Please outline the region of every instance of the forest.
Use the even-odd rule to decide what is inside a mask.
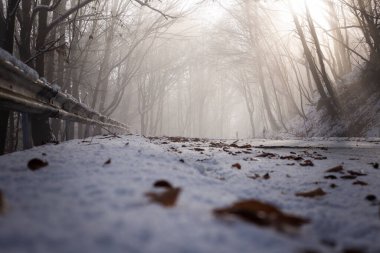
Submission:
[[[21,0],[2,0],[0,4],[0,17],[1,47],[32,68],[45,80],[101,114],[128,124],[132,130],[145,136],[175,136],[229,138],[249,138],[275,136],[279,133],[302,137],[331,135],[344,136],[363,136],[368,127],[377,127],[376,114],[361,110],[359,117],[352,108],[363,107],[370,96],[379,91],[378,79],[380,37],[379,26],[379,2],[374,0],[249,1],[245,0],[223,1],[157,1],[43,0],[39,1]],[[49,142],[82,138],[102,131],[89,125],[20,112],[1,110],[1,144],[7,152]],[[333,133],[313,131],[318,125],[316,118],[324,116],[324,122],[332,122],[327,128],[337,125],[342,131]],[[361,127],[350,126],[351,120],[368,114],[372,116],[361,120]],[[376,112],[376,102],[368,106]],[[323,113],[309,113],[314,109]]]
[[[0,0],[0,252],[9,253],[105,253],[214,253],[248,252],[263,253],[380,253],[380,0]]]

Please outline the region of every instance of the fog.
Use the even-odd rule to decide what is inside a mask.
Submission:
[[[43,71],[49,81],[57,84],[66,92],[103,114],[128,124],[132,131],[147,136],[177,136],[223,138],[243,138],[266,137],[275,133],[285,133],[293,119],[308,121],[305,108],[312,105],[324,108],[332,116],[339,116],[339,102],[336,94],[345,74],[372,63],[375,67],[378,58],[377,41],[378,33],[373,34],[373,26],[377,25],[378,8],[375,1],[339,0],[319,0],[249,1],[245,0],[215,1],[127,1],[117,0],[107,1],[93,1],[69,15],[66,20],[49,32],[46,41],[53,41],[54,50],[48,50],[44,55],[45,67]],[[58,1],[54,10],[48,13],[47,20],[52,21],[78,4],[76,0]],[[67,139],[64,122],[52,122],[53,132],[60,139]],[[75,125],[75,132],[79,137],[95,130],[89,127]],[[19,39],[22,43],[23,22],[18,25]],[[38,66],[38,56],[30,61],[33,68]],[[31,42],[31,57],[38,52]],[[43,0],[48,4],[55,1]]]
[[[164,13],[168,13],[177,18],[167,20],[158,14],[147,10],[144,27],[159,21],[160,27],[154,29],[145,41],[138,46],[133,56],[133,67],[138,63],[138,69],[129,69],[130,64],[121,64],[113,80],[110,80],[106,103],[112,103],[115,93],[119,95],[120,91],[117,87],[119,75],[127,75],[130,79],[128,83],[121,81],[126,87],[119,105],[111,115],[130,124],[132,128],[146,136],[173,135],[196,137],[231,138],[262,137],[271,132],[286,131],[288,121],[297,115],[306,119],[304,107],[314,101],[316,89],[308,69],[301,42],[296,32],[290,4],[303,26],[306,21],[306,12],[303,1],[238,1],[206,1],[187,6],[187,10],[178,13],[178,8],[162,8]],[[346,6],[335,2],[333,8],[337,16],[332,16],[329,1],[306,1],[316,28],[324,55],[327,74],[333,83],[355,66],[360,66],[364,61],[355,55],[344,55],[351,61],[345,66],[339,66],[335,58],[342,46],[326,33],[345,15],[343,22],[348,26],[350,14]],[[355,46],[356,51],[365,53],[365,48],[354,42],[362,37],[352,28],[343,35]],[[125,43],[119,50],[113,46],[111,55],[120,55],[120,50],[125,51]],[[311,35],[305,34],[307,40],[312,40]],[[121,28],[120,32],[125,34],[125,29]],[[313,42],[308,45],[313,49]],[[142,15],[139,9],[137,15]]]

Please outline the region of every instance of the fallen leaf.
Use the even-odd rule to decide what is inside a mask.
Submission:
[[[295,194],[296,196],[303,197],[313,198],[315,197],[322,196],[326,195],[326,191],[325,193],[321,188],[317,188],[317,189],[311,191],[305,192],[300,192]]]
[[[325,160],[328,158],[325,156],[318,155],[316,156],[311,157],[314,158],[316,160]]]
[[[156,181],[153,185],[154,187],[159,188],[169,188],[169,189],[173,188],[173,187],[170,182],[169,182],[165,180],[160,180]]]
[[[350,170],[347,171],[350,175],[355,176],[367,176],[367,174],[361,172]]]
[[[295,160],[295,161],[302,160],[304,159],[300,156],[290,155],[286,156],[281,156],[280,159]]]
[[[334,175],[328,175],[323,177],[326,179],[333,179],[333,180],[338,178]]]
[[[179,188],[172,188],[168,189],[161,193],[152,192],[148,192],[145,194],[150,200],[151,201],[161,205],[165,207],[171,207],[175,206],[177,199],[181,191],[181,188],[177,187]]]
[[[6,207],[5,203],[5,199],[1,190],[0,191],[0,214],[4,214],[5,210],[5,205]]]
[[[111,164],[111,159],[108,159],[103,165],[103,166]]]
[[[353,185],[358,185],[365,186],[369,184],[363,181],[357,180],[353,182]]]
[[[302,166],[314,166],[314,163],[310,160],[306,160],[302,162],[299,164]]]
[[[325,171],[327,173],[333,173],[342,172],[343,170],[343,166],[341,165],[337,165],[339,166],[336,166],[332,168]]]
[[[202,148],[194,148],[194,150],[199,152],[204,151],[206,150]]]
[[[230,167],[238,169],[239,171],[241,169],[241,165],[238,163],[236,163],[234,164]]]
[[[259,226],[267,227],[271,227],[283,232],[285,228],[289,227],[294,228],[298,228],[301,226],[310,222],[310,220],[305,218],[294,215],[283,213],[281,210],[274,206],[260,201],[251,199],[252,200],[246,200],[240,201],[235,203],[230,206],[224,208],[214,209],[213,212],[216,216],[232,215],[236,216],[241,219],[248,222],[253,223]]]
[[[276,155],[272,153],[262,152],[262,153],[256,156],[257,157],[266,157],[271,158],[276,156]]]
[[[34,158],[29,161],[27,165],[30,170],[35,171],[47,166],[48,164],[48,162],[47,161],[36,158]]]
[[[379,167],[379,163],[376,162],[372,162],[368,164],[372,165],[374,169],[378,169]]]
[[[271,178],[270,177],[269,173],[266,173],[263,177],[263,179],[267,180]]]
[[[367,195],[365,199],[372,202],[372,201],[376,201],[377,197],[374,195],[371,194]]]

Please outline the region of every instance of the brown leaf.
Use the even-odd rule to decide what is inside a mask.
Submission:
[[[322,196],[326,195],[326,191],[325,193],[321,188],[317,188],[317,189],[311,191],[305,192],[300,192],[295,194],[296,196],[303,197],[313,198],[315,197]]]
[[[314,166],[314,163],[310,160],[306,160],[302,162],[299,164],[302,166]]]
[[[271,178],[270,177],[269,173],[266,173],[263,177],[263,179],[267,180]]]
[[[103,165],[103,166],[111,164],[111,159],[108,159]]]
[[[0,191],[0,214],[4,214],[6,205],[5,203],[5,199],[1,190]]]
[[[353,185],[358,185],[365,186],[369,184],[363,181],[357,180],[353,182]]]
[[[328,175],[323,177],[326,179],[333,179],[333,180],[338,178],[334,175]]]
[[[355,176],[367,176],[367,174],[361,172],[350,170],[348,171],[347,171],[350,175]]]
[[[256,156],[257,157],[264,157],[267,158],[265,157],[271,158],[276,156],[276,155],[272,153],[262,152],[262,153]]]
[[[300,156],[290,155],[286,156],[281,156],[280,159],[295,160],[295,161],[302,160],[304,159]]]
[[[161,205],[165,207],[171,207],[175,206],[177,199],[181,191],[181,188],[177,187],[178,188],[172,188],[168,189],[161,193],[152,192],[148,192],[145,194],[150,200],[151,201]]]
[[[238,169],[239,171],[241,169],[241,165],[238,163],[236,163],[234,164],[230,167]]]
[[[377,197],[375,195],[371,194],[370,194],[368,195],[367,195],[365,199],[372,202],[372,201],[376,201]]]
[[[332,168],[325,171],[327,173],[333,173],[342,172],[343,170],[343,166],[341,165],[337,165],[339,166],[336,166]]]
[[[153,185],[154,187],[159,188],[169,188],[169,189],[173,188],[173,187],[170,182],[169,182],[165,180],[160,180],[156,181]]]
[[[30,170],[35,171],[47,166],[48,164],[48,162],[47,161],[36,158],[34,158],[29,161],[27,165]]]
[[[288,227],[297,228],[301,226],[310,222],[310,220],[308,219],[289,214],[283,213],[281,210],[274,206],[257,200],[252,199],[250,200],[246,200],[240,201],[235,203],[230,206],[224,208],[214,209],[214,214],[218,216],[230,215],[234,215],[243,220],[261,226],[271,227],[281,231]]]

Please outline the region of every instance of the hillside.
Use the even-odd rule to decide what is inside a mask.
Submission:
[[[306,110],[307,121],[299,117],[292,120],[289,132],[289,136],[304,137],[380,137],[380,92],[374,87],[373,83],[377,84],[377,81],[371,81],[371,85],[362,77],[363,73],[361,69],[357,69],[342,78],[342,81],[337,84],[338,97],[340,102],[341,109],[338,118],[332,118],[328,115],[326,110],[323,105],[318,104],[319,96],[315,94],[314,99],[314,103],[307,105]]]

